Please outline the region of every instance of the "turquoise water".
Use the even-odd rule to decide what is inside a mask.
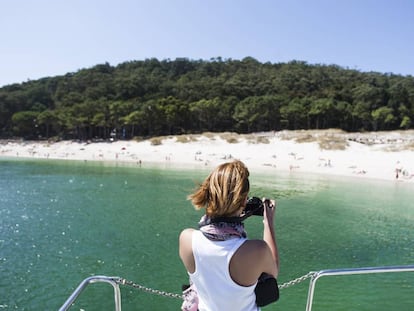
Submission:
[[[57,310],[81,281],[91,275],[119,276],[149,287],[179,294],[182,284],[188,281],[178,256],[177,241],[179,232],[186,227],[194,227],[202,213],[194,210],[185,197],[208,171],[162,169],[130,166],[108,166],[98,163],[7,160],[3,159],[0,163],[0,310]],[[259,174],[251,170],[251,195],[277,197],[278,205],[276,224],[281,260],[280,284],[309,272],[324,269],[414,264],[414,220],[413,185],[407,184],[305,175]],[[414,273],[334,277],[318,280],[313,310],[413,310]],[[181,302],[177,299],[148,294],[132,288],[122,287],[123,310],[179,310]],[[87,288],[72,310],[113,310],[113,289],[106,284],[95,284]],[[282,290],[280,301],[264,310],[305,310],[309,281]],[[259,217],[252,217],[245,222],[249,237],[261,237],[262,225]]]

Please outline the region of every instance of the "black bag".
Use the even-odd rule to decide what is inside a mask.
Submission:
[[[278,286],[277,281],[274,277],[263,272],[259,279],[255,289],[256,298],[256,302],[257,306],[262,307],[267,305],[278,300],[279,298],[279,290]]]

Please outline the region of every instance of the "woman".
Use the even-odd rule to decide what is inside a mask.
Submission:
[[[213,311],[232,310],[243,311],[260,310],[256,303],[255,288],[259,278],[264,272],[276,278],[279,271],[279,259],[274,227],[275,201],[266,199],[263,216],[263,240],[248,240],[241,221],[233,221],[242,215],[247,201],[249,190],[249,171],[241,161],[233,161],[219,166],[211,173],[194,193],[188,196],[196,209],[206,208],[206,212],[199,225],[201,230],[186,229],[181,232],[179,239],[179,251],[180,257],[190,277],[190,281],[195,287],[198,294],[198,310],[203,311]]]

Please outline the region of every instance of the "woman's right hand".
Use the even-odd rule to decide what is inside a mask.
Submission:
[[[263,220],[264,223],[268,223],[269,225],[273,225],[275,211],[276,209],[276,204],[275,200],[271,200],[269,199],[263,198],[264,209]]]

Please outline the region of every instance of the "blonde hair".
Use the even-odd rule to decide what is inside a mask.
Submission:
[[[206,214],[211,217],[231,216],[244,207],[249,190],[249,172],[244,163],[236,159],[235,161],[222,164],[212,171],[202,184],[197,188],[195,192],[191,194],[187,197],[192,203],[196,209],[206,208]]]

